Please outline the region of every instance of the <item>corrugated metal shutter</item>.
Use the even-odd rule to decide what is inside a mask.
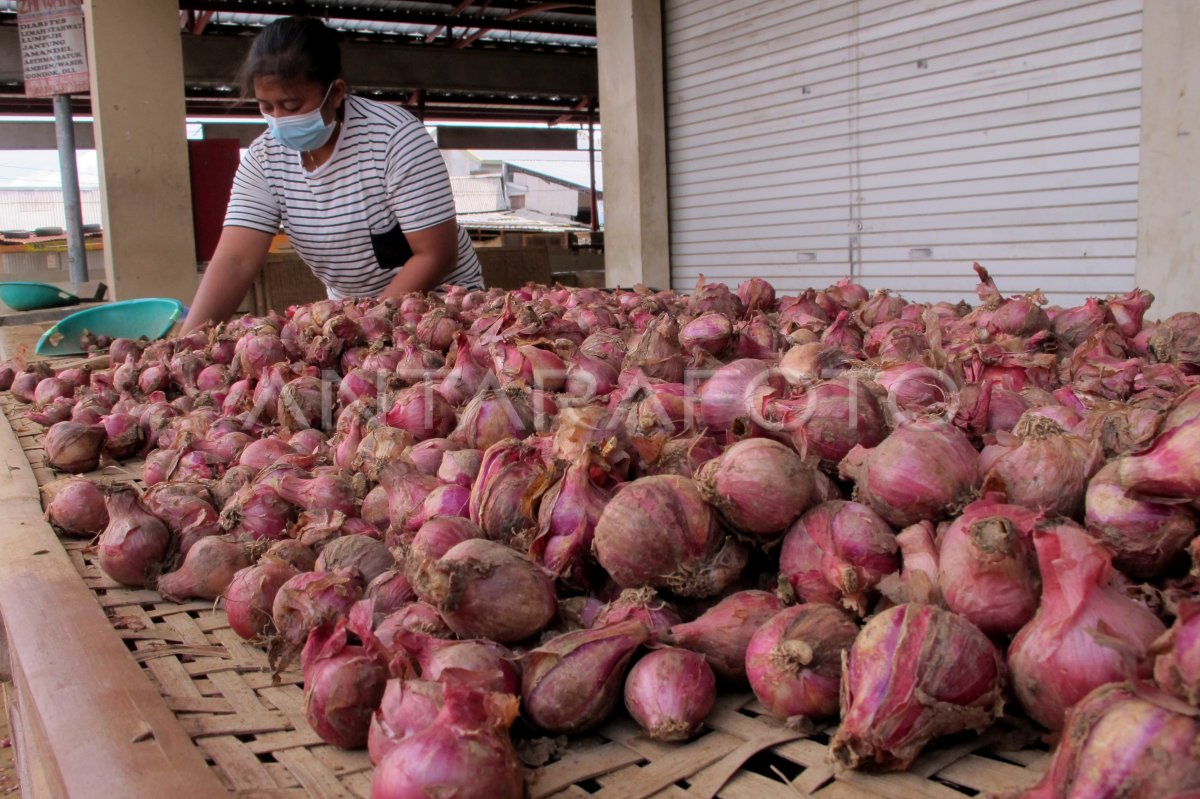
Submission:
[[[892,287],[914,300],[974,298],[973,260],[986,265],[1005,294],[1042,288],[1054,302],[1075,304],[1087,295],[1124,291],[1133,286],[1139,129],[1142,0],[797,0],[748,4],[734,0],[664,0],[672,275],[674,288],[689,289],[699,274],[730,283],[758,274],[789,292],[851,273],[868,287]]]

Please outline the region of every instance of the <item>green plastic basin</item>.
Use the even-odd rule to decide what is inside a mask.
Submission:
[[[50,284],[38,282],[10,281],[0,283],[0,300],[15,311],[30,311],[79,304],[80,300],[77,296]]]
[[[80,339],[84,332],[113,337],[159,339],[165,336],[184,312],[184,306],[178,300],[166,298],[148,298],[115,302],[82,310],[65,317],[43,334],[36,345],[37,355],[58,356],[84,354]]]

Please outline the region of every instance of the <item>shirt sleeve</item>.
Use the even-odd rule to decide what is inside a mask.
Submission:
[[[399,128],[389,141],[384,178],[389,203],[403,231],[414,231],[430,227],[456,218],[454,200],[447,168],[437,145],[421,123],[415,121]]]
[[[281,212],[277,198],[270,188],[265,172],[252,146],[244,155],[235,174],[223,225],[243,227],[271,234],[276,234],[280,230]]]

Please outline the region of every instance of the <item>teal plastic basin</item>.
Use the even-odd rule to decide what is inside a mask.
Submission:
[[[184,312],[184,305],[177,300],[166,298],[148,298],[115,302],[82,310],[65,317],[43,334],[36,345],[37,355],[58,356],[84,354],[80,339],[85,330],[93,334],[113,337],[159,339],[165,336]]]
[[[38,282],[10,281],[0,283],[0,300],[15,311],[29,311],[74,305],[79,304],[80,300],[77,296],[50,284]]]

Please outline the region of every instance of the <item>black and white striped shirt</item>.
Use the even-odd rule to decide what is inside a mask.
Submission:
[[[296,252],[326,286],[331,298],[377,296],[389,284],[411,252],[402,231],[418,231],[455,218],[454,200],[445,164],[437,146],[421,122],[404,109],[354,96],[347,97],[343,124],[331,158],[311,173],[302,167],[301,153],[282,147],[267,130],[251,143],[236,173],[224,223],[275,234],[282,226]],[[482,288],[481,266],[465,230],[458,228],[459,254],[457,265],[441,283]]]

